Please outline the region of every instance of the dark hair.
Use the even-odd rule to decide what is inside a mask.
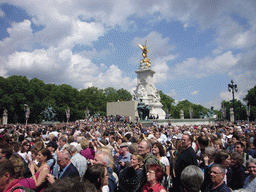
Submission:
[[[9,159],[13,153],[12,148],[10,147],[5,147],[1,146],[0,148],[2,149],[2,154],[5,154],[6,155],[6,159]]]
[[[222,164],[224,161],[225,160],[230,156],[230,153],[228,151],[224,150],[220,151],[216,153],[214,162],[218,164]]]
[[[74,178],[69,177],[65,177],[65,178],[57,180],[51,185],[44,190],[46,192],[57,192],[55,191],[62,192],[97,192],[97,190],[93,184],[86,180],[82,182],[80,182],[80,179],[76,177]]]
[[[104,179],[105,175],[105,169],[106,167],[104,165],[100,164],[95,164],[89,167],[88,168],[85,173],[83,179],[83,181],[88,180],[95,185],[95,186],[97,190],[101,190],[102,180]]]
[[[231,159],[233,159],[237,162],[239,166],[242,166],[244,161],[243,157],[239,154],[239,153],[235,152],[231,154]]]
[[[201,134],[198,138],[198,143],[202,145],[207,147],[209,143],[209,141],[207,137],[208,136],[202,135]]]
[[[15,173],[13,163],[9,160],[4,160],[0,162],[0,176],[4,175],[7,171],[9,173],[11,178],[14,178]]]
[[[241,148],[245,148],[244,144],[240,141],[239,141],[235,143],[234,146],[239,145],[241,145]]]
[[[158,142],[156,142],[152,144],[153,148],[155,146],[159,149],[159,153],[161,157],[165,156],[165,154],[166,154],[162,144]]]
[[[34,147],[31,151],[31,153],[37,155],[38,154],[38,150],[35,148]]]
[[[150,164],[149,166],[148,164],[147,170],[151,169],[152,170],[155,172],[155,175],[158,182],[161,182],[163,178],[164,173],[162,167],[158,164]]]
[[[12,141],[12,147],[14,152],[18,152],[20,149],[20,145],[21,147],[20,143],[16,142],[15,140],[13,143]]]
[[[27,140],[25,140],[22,145],[21,148],[21,152],[26,152],[24,146],[28,144],[30,145],[28,151],[31,150],[31,146],[29,141]]]
[[[39,153],[40,151],[43,156],[47,156],[47,160],[52,159],[53,158],[51,153],[49,149],[45,148],[41,150],[40,149]]]

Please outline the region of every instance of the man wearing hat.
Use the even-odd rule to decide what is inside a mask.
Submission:
[[[58,175],[59,166],[58,168],[57,161],[57,157],[56,150],[58,146],[57,146],[56,142],[52,141],[48,142],[46,145],[47,147],[50,151],[52,153],[53,159],[49,159],[47,162],[47,163],[51,170],[51,173],[56,179]]]
[[[125,167],[130,166],[131,153],[129,152],[128,147],[128,143],[125,142],[120,145],[119,155],[116,160],[115,162],[116,172],[118,173]]]

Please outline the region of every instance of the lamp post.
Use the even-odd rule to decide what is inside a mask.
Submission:
[[[231,79],[231,84],[228,84],[228,89],[230,93],[232,91],[233,100],[233,104],[234,116],[234,122],[235,120],[235,111],[234,96],[234,92],[237,92],[238,91],[237,86],[238,85],[233,83],[235,82],[232,80]]]

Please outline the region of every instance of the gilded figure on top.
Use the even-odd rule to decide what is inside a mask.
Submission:
[[[150,58],[147,58],[147,53],[149,52],[148,49],[150,47],[146,47],[146,45],[147,39],[145,42],[145,45],[141,45],[139,44],[137,45],[141,48],[142,52],[142,55],[144,59],[141,60],[140,64],[145,63],[146,63],[147,67],[150,67],[151,65]]]

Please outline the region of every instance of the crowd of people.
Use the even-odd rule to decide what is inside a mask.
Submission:
[[[0,127],[0,192],[15,191],[27,191],[31,189],[35,191],[70,191],[74,192],[78,191],[129,192],[150,192],[185,191],[189,192],[246,191],[251,192],[256,190],[256,134],[256,122],[217,122],[213,125],[198,125],[185,126],[159,125],[155,123],[149,126],[123,121],[110,120],[109,118],[102,118],[101,121],[81,121],[48,125],[37,124],[21,125],[5,125]]]

